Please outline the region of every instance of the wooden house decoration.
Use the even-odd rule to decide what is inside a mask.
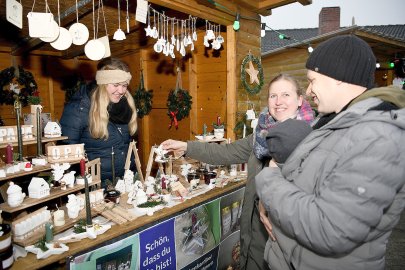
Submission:
[[[43,178],[37,177],[33,177],[28,187],[28,191],[30,199],[31,198],[42,198],[50,195],[50,189],[49,185]]]

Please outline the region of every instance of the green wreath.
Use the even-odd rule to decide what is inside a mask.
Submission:
[[[134,99],[138,117],[142,119],[145,115],[149,114],[152,109],[153,90],[149,90],[147,91],[144,86],[144,84],[143,73],[141,69],[140,74],[140,83],[138,87],[138,88],[134,94]]]
[[[178,122],[186,117],[188,117],[191,109],[192,102],[192,98],[188,91],[180,88],[173,90],[171,90],[168,96],[167,105],[168,109],[168,113],[167,113],[171,120],[171,122],[169,126],[169,130],[172,126],[174,122],[176,129],[178,128]]]
[[[28,97],[33,95],[33,93],[37,91],[37,84],[31,72],[25,70],[20,66],[18,66],[18,72],[19,74],[17,78],[15,72],[15,67],[12,66],[1,71],[0,74],[0,104],[13,105],[16,98],[20,100],[22,106],[26,106],[28,103]],[[18,87],[22,87],[21,89]]]
[[[249,53],[243,60],[242,62],[241,69],[241,80],[244,87],[249,94],[255,94],[259,93],[264,83],[264,77],[263,70],[260,59],[256,57],[255,57]],[[245,66],[250,62],[251,62],[257,66],[259,73],[259,84],[250,85],[246,80],[246,73]]]

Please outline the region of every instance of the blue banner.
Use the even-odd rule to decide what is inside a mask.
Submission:
[[[151,270],[176,269],[176,254],[175,249],[174,226],[174,218],[167,221],[159,224],[144,231],[139,234],[140,244],[140,270]]]

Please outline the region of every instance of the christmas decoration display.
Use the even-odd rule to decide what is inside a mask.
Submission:
[[[28,103],[28,97],[33,95],[37,90],[37,84],[31,72],[25,70],[20,66],[17,67],[17,69],[13,66],[5,69],[0,72],[0,104],[13,105],[16,97],[20,100],[22,106],[26,106]]]
[[[152,90],[146,90],[144,86],[144,82],[143,73],[141,69],[140,74],[140,83],[137,90],[134,95],[134,99],[138,117],[143,118],[144,116],[149,114],[152,108],[152,104],[153,92]]]
[[[255,94],[259,93],[264,83],[264,79],[263,70],[260,59],[256,57],[254,57],[249,51],[249,53],[243,60],[241,66],[241,80],[244,87],[249,94]],[[246,74],[247,72],[250,76],[250,82],[247,82],[246,78]],[[253,63],[257,66],[258,70],[254,69]],[[247,63],[249,66],[249,68],[246,68]]]
[[[169,128],[170,129],[174,123],[177,130],[178,126],[178,122],[186,117],[188,117],[191,109],[192,102],[192,98],[188,91],[182,89],[181,75],[180,68],[177,68],[178,75],[177,78],[176,85],[175,89],[170,91],[167,102],[168,112],[168,116],[170,117],[171,121]]]

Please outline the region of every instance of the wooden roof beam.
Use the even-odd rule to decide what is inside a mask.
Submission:
[[[265,16],[271,15],[271,9],[272,9],[286,5],[293,3],[298,2],[303,5],[307,5],[312,4],[312,0],[262,0],[264,1],[259,1],[259,6],[257,12],[262,15]]]
[[[149,2],[165,7],[173,9],[194,16],[201,18],[223,25],[228,25],[233,23],[235,16],[230,14],[223,10],[219,8],[213,9],[209,8],[207,5],[200,4],[194,1],[186,0],[149,0]],[[206,9],[210,9],[209,11]]]

